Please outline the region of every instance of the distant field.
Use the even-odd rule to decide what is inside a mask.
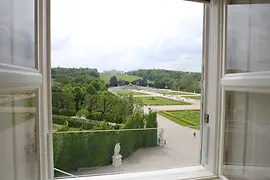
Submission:
[[[190,105],[190,103],[188,103],[181,101],[174,100],[161,97],[139,97],[135,98],[141,100],[144,105]]]
[[[191,95],[191,93],[190,93],[186,92],[188,93],[184,92],[175,92],[164,90],[153,90],[153,91],[161,94],[170,95]]]
[[[114,92],[120,95],[149,95],[141,92],[132,91],[128,90],[115,90],[112,92]]]
[[[135,80],[142,79],[142,77],[137,76],[123,75],[121,76],[116,76],[117,80],[125,80],[130,82]],[[110,82],[110,78],[113,76],[109,75],[100,75],[100,79],[104,80],[106,84],[109,84]]]
[[[174,122],[183,126],[186,126],[191,127],[195,129],[199,129],[200,125],[200,110],[178,110],[174,111],[158,111],[158,115],[159,114]]]
[[[199,100],[201,99],[201,96],[180,96],[183,97],[192,99]]]

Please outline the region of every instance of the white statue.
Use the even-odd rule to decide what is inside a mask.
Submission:
[[[145,118],[143,122],[144,124],[144,129],[146,129],[147,121]]]
[[[121,149],[120,144],[121,143],[117,142],[114,148],[114,155],[112,157],[112,164],[115,168],[116,167],[122,164],[122,156],[119,154]]]
[[[115,156],[119,155],[121,149],[119,141],[118,143],[116,143],[114,150],[114,154]]]
[[[166,140],[164,138],[163,132],[164,134],[164,130],[165,129],[161,128],[158,136],[158,144],[163,147],[165,147],[166,143]]]

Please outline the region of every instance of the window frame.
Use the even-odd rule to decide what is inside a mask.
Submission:
[[[229,179],[222,175],[223,155],[224,142],[225,120],[225,95],[227,91],[245,92],[252,93],[268,93],[269,95],[270,89],[270,71],[247,72],[241,73],[236,73],[226,74],[226,65],[225,67],[226,61],[226,43],[227,21],[227,7],[229,0],[223,0],[222,4],[223,8],[223,36],[222,59],[222,65],[221,92],[221,108],[220,121],[221,125],[220,134],[220,141],[219,148],[220,146],[219,159],[219,172],[218,172],[220,179],[225,180]],[[256,0],[258,4],[264,4],[267,2],[263,0]],[[233,4],[247,4],[243,2],[237,2]],[[255,4],[253,2],[248,4]]]
[[[48,62],[44,57],[47,53],[42,49],[44,45],[48,42],[42,39],[45,31],[47,30],[43,29],[44,19],[42,13],[45,10],[43,4],[47,0],[40,0],[38,1],[34,1],[34,21],[33,21],[35,29],[34,31],[35,33],[34,47],[35,53],[34,57],[35,63],[35,67],[33,68],[4,63],[0,63],[0,93],[7,93],[18,92],[28,90],[36,90],[37,107],[36,105],[37,125],[37,133],[38,135],[37,140],[38,170],[38,179],[50,179],[47,176],[47,160],[46,141],[44,125],[44,120],[46,117],[46,109],[43,105],[42,100],[47,97],[47,96],[43,90],[44,85],[47,80],[47,77],[43,70],[47,70],[47,67],[43,66],[44,62]]]

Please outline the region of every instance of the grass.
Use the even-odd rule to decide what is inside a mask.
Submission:
[[[154,90],[154,92],[167,95],[192,95],[190,93],[186,92],[176,92],[164,90]]]
[[[180,96],[183,97],[197,100],[201,100],[201,96]]]
[[[158,114],[165,117],[170,120],[180,125],[190,127],[195,129],[199,129],[200,125],[200,110],[177,110],[175,111],[159,111]]]
[[[61,127],[63,126],[61,125],[60,125],[53,123],[52,127],[53,125],[53,130],[56,130],[60,128]]]
[[[190,105],[190,103],[188,103],[181,101],[169,99],[161,97],[138,97],[135,99],[139,99],[144,105]]]
[[[53,130],[57,131],[59,129],[64,126],[62,125],[61,125],[53,123],[52,128],[53,126]],[[78,128],[70,127],[69,126],[68,131],[80,131],[80,129]]]
[[[131,82],[135,80],[142,79],[143,79],[142,77],[129,75],[116,75],[117,80],[125,80]],[[104,80],[106,84],[109,84],[110,82],[110,78],[113,76],[111,75],[100,75],[100,79]],[[153,83],[153,81],[151,81],[147,80],[148,83]]]
[[[149,95],[141,92],[132,91],[128,90],[115,90],[112,92],[114,92],[120,95]]]

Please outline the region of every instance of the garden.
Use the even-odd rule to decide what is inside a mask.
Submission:
[[[200,129],[200,110],[177,110],[173,111],[159,111],[158,114],[165,117],[170,120],[180,125],[190,127],[196,129]]]
[[[157,145],[157,117],[155,112],[144,114],[142,105],[138,104],[135,98],[128,92],[126,96],[119,96],[108,90],[103,81],[99,79],[95,70],[89,69],[79,69],[75,70],[69,69],[55,69],[53,76],[52,98],[53,128],[53,142],[54,164],[55,168],[68,172],[74,172],[81,168],[94,168],[111,164],[115,145],[119,141],[121,148],[120,154],[125,158],[130,155],[139,148],[148,147],[152,147]],[[145,128],[145,121],[147,122]]]
[[[169,105],[190,105],[190,103],[185,102],[177,100],[170,99],[156,96],[154,97],[137,97],[134,99],[138,99],[136,100],[141,101],[142,104],[149,106],[154,105],[154,106]]]

